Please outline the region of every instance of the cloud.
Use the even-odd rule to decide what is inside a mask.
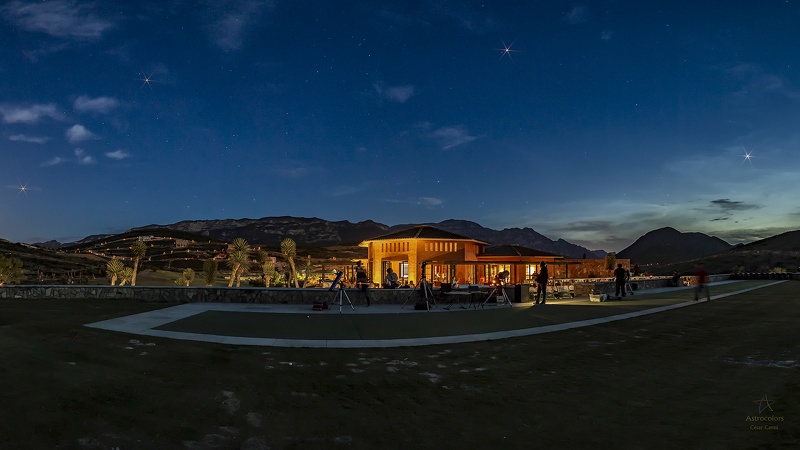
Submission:
[[[62,163],[66,161],[66,159],[59,157],[56,156],[47,161],[43,163],[42,162],[42,166],[54,166]]]
[[[373,85],[377,93],[390,100],[400,103],[404,103],[415,94],[415,87],[411,85],[394,86],[384,87],[382,83],[377,83]]]
[[[49,139],[48,137],[36,136],[29,136],[22,134],[15,135],[9,136],[8,140],[41,144],[46,143]]]
[[[565,15],[566,20],[572,25],[584,23],[588,21],[588,9],[583,6],[575,6],[567,13]]]
[[[77,158],[76,162],[79,164],[86,165],[93,164],[96,162],[92,156],[85,153],[84,149],[76,148],[74,152]]]
[[[112,152],[107,152],[106,151],[105,156],[111,159],[118,160],[129,158],[131,155],[123,150],[117,150]]]
[[[23,123],[30,124],[37,123],[42,117],[49,117],[55,120],[64,120],[64,116],[57,110],[55,104],[51,103],[47,104],[36,104],[29,106],[18,106],[6,104],[0,104],[0,116],[1,114],[5,123]]]
[[[478,139],[477,137],[469,134],[465,127],[461,125],[453,126],[439,128],[428,135],[439,141],[443,149],[450,149],[460,145],[468,143]]]
[[[92,133],[82,125],[76,124],[69,128],[66,132],[66,136],[69,142],[72,143],[94,139],[97,139],[97,136]]]
[[[793,100],[800,100],[800,90],[791,87],[789,83],[785,78],[775,74],[767,73],[759,66],[751,63],[741,63],[726,70],[727,73],[738,79],[743,85],[741,89],[733,94],[734,96],[743,99],[751,99],[755,96],[771,95],[775,95]]]
[[[442,205],[444,203],[443,200],[437,198],[431,197],[422,197],[418,199],[417,203],[423,206],[430,207],[434,207]]]
[[[106,30],[114,27],[113,23],[108,20],[101,18],[92,11],[94,5],[90,3],[80,3],[70,0],[51,0],[46,2],[25,3],[20,1],[13,1],[0,9],[5,18],[19,27],[27,31],[45,33],[58,38],[69,38],[81,40],[98,40]]]
[[[90,113],[107,114],[117,107],[119,106],[119,101],[110,97],[104,97],[90,98],[86,96],[80,96],[73,102],[73,107],[77,112],[84,113]]]
[[[237,50],[242,46],[243,37],[248,27],[258,19],[261,10],[263,6],[263,2],[252,0],[238,0],[220,3],[224,10],[220,9],[212,10],[211,14],[217,13],[212,23],[207,26],[212,42],[225,52]],[[219,2],[213,2],[214,6]]]
[[[749,204],[739,201],[732,201],[729,199],[719,199],[715,200],[710,201],[711,207],[720,209],[725,212],[736,211],[759,209],[760,207],[759,205]]]

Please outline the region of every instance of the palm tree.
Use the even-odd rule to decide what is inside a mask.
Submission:
[[[246,240],[242,238],[236,238],[231,243],[229,247],[228,263],[231,268],[231,274],[228,287],[232,287],[235,280],[238,280],[243,265],[246,266],[249,261],[249,257],[250,247]]]
[[[193,269],[189,268],[188,268],[183,271],[182,276],[183,279],[185,283],[185,286],[190,286],[195,277],[195,273]]]
[[[294,287],[299,287],[297,281],[295,264],[293,259],[296,255],[296,246],[295,242],[290,238],[285,238],[281,243],[281,250],[282,254],[286,257],[289,263],[290,267],[290,275],[293,281]],[[288,285],[288,279],[287,282]]]
[[[122,273],[125,268],[124,264],[120,260],[116,259],[111,259],[106,265],[106,274],[110,279],[112,287],[115,285],[118,278]]]
[[[218,265],[217,261],[212,258],[205,260],[203,268],[203,275],[206,286],[212,286],[216,278],[217,273],[218,269]]]
[[[16,283],[22,280],[24,275],[22,262],[20,259],[12,257],[7,257],[0,255],[0,287],[7,283],[9,284]]]
[[[262,272],[264,279],[265,287],[270,287],[270,284],[276,273],[275,264],[270,261],[265,261],[261,266]]]
[[[132,282],[132,281],[134,277],[134,270],[133,268],[125,266],[119,276],[120,282],[119,286],[123,285],[127,282]]]
[[[130,281],[132,286],[136,286],[136,277],[138,270],[138,266],[141,259],[145,256],[147,248],[145,242],[138,240],[131,245],[131,255],[133,256],[134,260],[133,274]]]

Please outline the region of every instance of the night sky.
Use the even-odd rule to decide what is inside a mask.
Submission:
[[[737,244],[796,229],[800,213],[800,1],[504,1],[168,1],[25,1],[0,2],[0,237],[13,241],[76,240],[92,234],[121,232],[132,227],[194,219],[256,218],[285,215],[349,221],[373,220],[389,225],[464,219],[492,228],[530,227],[552,239],[562,238],[595,250],[620,251],[645,232],[668,225],[684,232],[704,232]]]

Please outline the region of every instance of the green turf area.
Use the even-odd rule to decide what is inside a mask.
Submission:
[[[353,349],[275,348],[225,345],[137,336],[84,327],[85,324],[168,306],[121,300],[0,300],[0,449],[305,449],[530,448],[653,449],[792,449],[800,447],[800,355],[797,334],[800,312],[798,282],[785,283],[686,308],[591,327],[497,341],[420,347]],[[767,423],[748,421],[748,417],[782,417],[777,429],[753,429]],[[767,396],[772,410],[759,413],[757,402]],[[586,309],[604,310],[616,304],[589,304]],[[410,317],[462,316],[421,312]]]
[[[297,314],[209,311],[163,325],[155,329],[167,331],[261,338],[333,340],[359,340],[398,339],[437,336],[453,336],[522,329],[591,319],[639,311],[655,307],[685,302],[693,299],[693,290],[687,289],[668,293],[635,295],[619,301],[594,303],[587,300],[580,302],[553,303],[534,307],[519,305],[513,308],[502,306],[489,306],[475,310],[431,314],[425,311],[409,314],[388,314],[356,315],[340,313],[336,309],[320,312],[309,311],[308,315]],[[769,281],[748,281],[720,285],[714,288],[714,295],[766,285]]]

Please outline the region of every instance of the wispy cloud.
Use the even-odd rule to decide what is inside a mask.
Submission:
[[[741,63],[727,69],[727,73],[736,78],[744,84],[740,90],[733,94],[744,99],[752,99],[754,95],[775,95],[787,98],[793,100],[800,100],[800,90],[793,88],[790,84],[784,77],[764,71],[760,66],[749,63]]]
[[[118,150],[111,152],[106,152],[105,155],[108,158],[115,160],[122,160],[131,157],[131,155],[123,150],[119,149]]]
[[[442,206],[441,205],[445,202],[441,199],[432,197],[422,197],[418,199],[417,203],[423,206],[430,207]]]
[[[235,1],[221,2],[221,8],[219,2],[210,3],[210,5],[219,5],[211,10],[209,14],[215,14],[212,22],[207,26],[212,42],[217,46],[224,51],[234,51],[239,49],[242,45],[243,38],[247,30],[259,17],[265,2],[253,0],[233,0]]]
[[[48,137],[38,136],[29,136],[22,134],[12,135],[7,138],[12,141],[17,141],[33,143],[41,144],[46,143],[49,139]]]
[[[107,114],[119,106],[119,101],[114,98],[108,97],[103,97],[91,98],[87,96],[78,96],[73,103],[74,110],[81,113],[88,113]]]
[[[588,16],[589,14],[588,9],[584,6],[575,6],[568,12],[565,15],[567,22],[573,25],[584,23],[588,21]]]
[[[94,11],[94,4],[85,2],[80,3],[70,0],[52,0],[45,2],[32,2],[12,1],[0,9],[5,18],[20,28],[28,31],[45,33],[58,38],[68,38],[82,40],[95,40],[100,38],[105,31],[114,27],[112,22],[97,15]]]
[[[5,123],[25,123],[29,124],[36,123],[43,117],[49,117],[55,120],[64,120],[64,116],[57,109],[56,104],[51,103],[47,104],[36,104],[28,106],[23,106],[4,104],[0,104],[0,116],[1,114]]]
[[[404,103],[415,94],[415,87],[412,85],[390,86],[385,86],[380,82],[373,84],[374,88],[378,94],[390,100],[400,103]]]
[[[759,209],[761,206],[753,204],[748,204],[741,201],[733,201],[729,199],[717,199],[710,202],[711,206],[716,209],[720,209],[725,212],[738,211],[748,210]]]
[[[442,127],[430,133],[430,136],[439,141],[443,149],[450,149],[460,145],[468,143],[478,139],[478,137],[471,135],[467,129],[462,125],[455,125],[457,126]]]
[[[63,158],[56,156],[42,163],[42,166],[53,166],[66,162],[67,160]]]
[[[86,153],[83,149],[76,148],[74,152],[76,156],[76,162],[79,164],[86,165],[93,164],[97,161],[90,155]]]
[[[66,136],[69,142],[72,143],[84,141],[93,139],[97,139],[97,136],[80,124],[76,124],[69,128],[66,132]]]

